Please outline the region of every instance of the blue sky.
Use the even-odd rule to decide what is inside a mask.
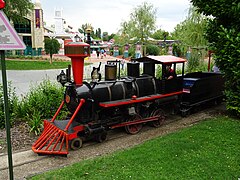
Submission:
[[[128,20],[131,12],[133,12],[134,8],[140,5],[144,2],[147,2],[153,5],[157,10],[156,17],[157,15],[157,27],[167,31],[173,31],[175,26],[186,18],[190,4],[190,0],[67,0],[37,0],[40,1],[44,12],[44,20],[48,26],[54,23],[54,9],[63,9],[63,16],[66,21],[67,25],[72,26],[76,31],[82,24],[89,23],[95,28],[101,28],[102,32],[116,33],[119,30],[121,22]],[[31,0],[34,2],[36,0]]]

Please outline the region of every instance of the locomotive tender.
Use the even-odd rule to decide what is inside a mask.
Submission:
[[[184,68],[185,59],[172,56],[146,56],[127,63],[127,76],[123,77],[117,76],[117,68],[118,62],[109,62],[105,66],[105,81],[99,81],[85,82],[75,76],[79,73],[83,73],[82,66],[78,72],[77,68],[73,69],[74,82],[70,77],[70,68],[67,69],[66,74],[62,71],[57,80],[63,84],[66,88],[63,101],[52,120],[44,120],[44,130],[42,134],[32,147],[33,151],[39,154],[44,154],[67,155],[69,147],[74,150],[80,148],[84,140],[91,138],[95,138],[99,142],[105,141],[108,130],[124,127],[127,133],[131,134],[135,134],[139,132],[144,124],[148,123],[154,127],[158,127],[162,125],[165,119],[165,114],[163,109],[167,107],[176,111],[180,109],[183,94]],[[181,69],[181,75],[169,80],[166,79],[166,65],[171,63],[175,70],[179,65]],[[58,114],[65,103],[71,115],[67,120],[55,120]],[[162,68],[161,78],[156,78],[155,73],[155,64],[159,64]],[[185,105],[182,111],[185,113],[189,108],[192,102],[188,104],[184,101]],[[140,73],[140,63],[143,63],[143,74]],[[186,76],[188,82],[194,80]],[[219,88],[220,92],[223,89]],[[185,91],[187,90],[186,86]]]

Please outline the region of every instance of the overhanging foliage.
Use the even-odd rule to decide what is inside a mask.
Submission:
[[[8,18],[14,22],[19,22],[24,21],[24,16],[26,16],[32,10],[34,6],[31,0],[4,0],[6,4],[5,8],[3,10]]]
[[[225,90],[227,101],[227,109],[231,111],[236,115],[240,116],[240,61],[240,25],[240,4],[239,0],[224,0],[220,1],[214,0],[191,0],[192,4],[197,7],[199,12],[203,13],[206,15],[211,15],[212,19],[209,21],[206,35],[211,47],[215,51],[216,59],[216,63],[220,70],[225,73],[225,77],[226,83]]]

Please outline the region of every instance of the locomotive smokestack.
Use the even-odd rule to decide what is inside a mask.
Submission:
[[[71,42],[67,44],[66,44],[64,48],[65,50],[65,56],[67,56],[71,58],[71,60],[73,75],[75,84],[79,86],[82,85],[83,78],[84,64],[84,58],[88,56],[90,56],[90,45],[82,42]]]

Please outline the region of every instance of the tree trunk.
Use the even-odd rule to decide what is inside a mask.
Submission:
[[[54,55],[50,54],[50,64],[52,64],[52,56]]]

